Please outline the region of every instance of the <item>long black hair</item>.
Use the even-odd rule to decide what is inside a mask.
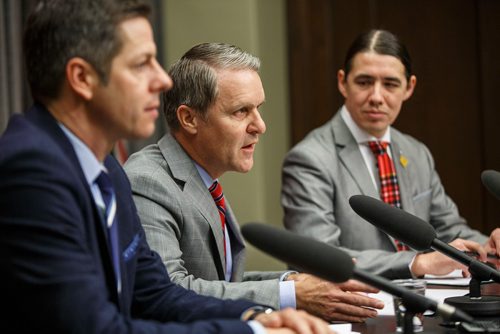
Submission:
[[[402,43],[397,36],[385,30],[371,30],[361,34],[355,39],[349,48],[345,58],[344,65],[345,78],[347,78],[352,66],[353,59],[358,53],[367,52],[373,52],[382,55],[389,55],[395,57],[401,61],[405,68],[405,76],[408,81],[412,74],[412,68],[411,59],[406,47]]]

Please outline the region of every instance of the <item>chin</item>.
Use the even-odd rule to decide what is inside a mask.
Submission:
[[[134,133],[134,139],[146,139],[150,137],[154,133],[155,129],[155,124],[153,123],[149,125],[140,129]]]
[[[253,166],[253,162],[249,165],[240,166],[236,171],[242,173],[247,173],[251,170]]]
[[[364,130],[370,134],[377,136],[380,134],[382,134],[383,135],[389,126],[389,125],[385,123],[383,124],[375,124],[371,123],[373,124],[368,124],[367,126],[363,127]]]

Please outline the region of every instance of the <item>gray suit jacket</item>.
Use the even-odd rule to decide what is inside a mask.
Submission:
[[[227,299],[244,298],[279,309],[279,278],[282,273],[276,272],[244,272],[245,258],[245,245],[238,226],[237,221],[226,198],[227,214],[230,219],[228,225],[233,263],[233,270],[231,282],[224,281],[225,273],[223,236],[218,211],[212,198],[192,160],[172,136],[168,133],[157,144],[151,145],[132,155],[124,166],[131,183],[133,195],[150,247],[159,253],[173,282],[202,294]]]
[[[357,215],[351,208],[348,201],[352,195],[361,194],[381,198],[373,183],[356,141],[338,112],[330,121],[313,131],[287,154],[283,165],[282,203],[285,213],[284,223],[287,228],[300,234],[312,237],[341,248],[357,259],[356,267],[390,278],[412,277],[408,267],[415,254],[415,251],[396,252],[396,247],[393,239]],[[461,238],[474,240],[482,243],[486,241],[487,237],[474,230],[470,229],[459,215],[456,205],[446,194],[435,169],[433,159],[428,149],[419,141],[392,128],[391,133],[391,147],[399,181],[403,209],[408,212],[430,222],[435,229],[439,239],[450,243],[459,233]],[[400,161],[401,155],[409,161],[405,167]]]

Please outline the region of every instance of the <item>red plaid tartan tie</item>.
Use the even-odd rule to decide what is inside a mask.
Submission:
[[[402,207],[400,197],[400,193],[395,166],[392,160],[387,152],[388,142],[368,141],[369,146],[377,160],[376,164],[379,172],[380,186],[380,195],[382,200],[386,203],[401,209]],[[397,240],[395,240],[398,251],[408,250],[409,247]]]
[[[224,258],[226,258],[226,249],[225,234],[226,212],[225,201],[221,185],[216,180],[209,189],[210,192],[213,198],[218,209],[221,222],[223,237],[224,235]]]

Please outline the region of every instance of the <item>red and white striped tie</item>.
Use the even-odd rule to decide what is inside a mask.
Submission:
[[[225,201],[222,188],[219,182],[215,181],[209,189],[210,192],[213,198],[218,209],[219,214],[221,222],[222,231],[224,238],[224,258],[226,258],[226,247],[225,232],[226,216],[226,212]]]

